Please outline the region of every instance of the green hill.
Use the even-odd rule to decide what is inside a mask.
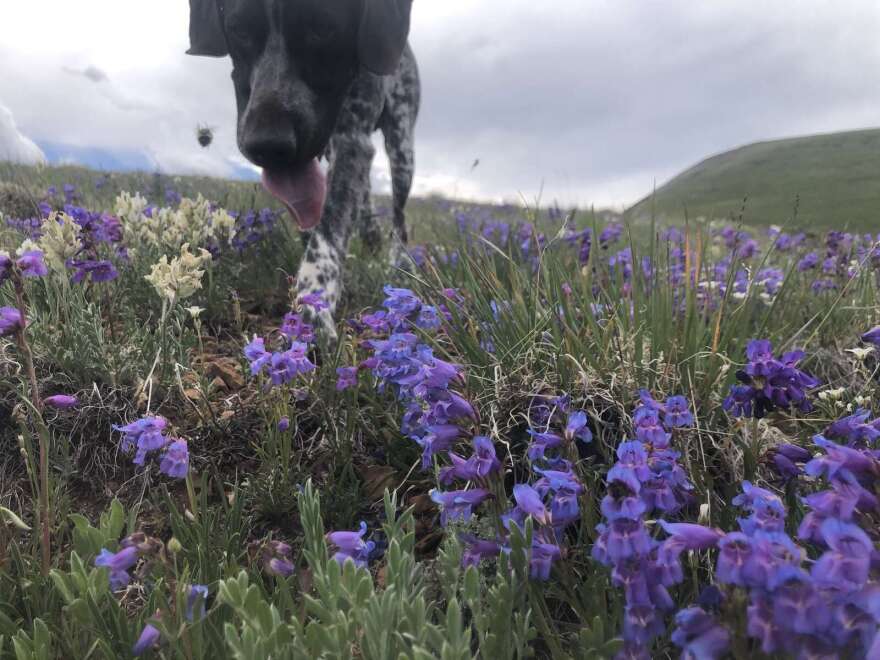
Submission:
[[[755,143],[711,157],[680,174],[628,210],[627,215],[634,219],[650,218],[653,211],[658,219],[676,222],[683,220],[686,212],[689,218],[702,216],[713,218],[739,217],[741,209],[745,208],[744,221],[753,225],[784,224],[791,219],[797,206],[797,226],[818,228],[843,227],[866,230],[880,228],[880,128]]]

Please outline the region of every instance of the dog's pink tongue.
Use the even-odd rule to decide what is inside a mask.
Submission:
[[[262,178],[265,188],[285,205],[301,229],[306,230],[314,228],[319,222],[322,214],[326,196],[326,177],[316,158],[307,165],[297,170],[271,170],[264,169]]]

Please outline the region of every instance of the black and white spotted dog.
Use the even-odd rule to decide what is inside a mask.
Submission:
[[[238,113],[237,134],[239,149],[251,162],[263,168],[263,182],[268,191],[283,202],[301,229],[312,232],[296,279],[299,294],[321,292],[329,307],[311,319],[329,338],[336,338],[332,315],[341,295],[341,269],[352,229],[357,226],[363,239],[374,248],[381,239],[370,204],[370,170],[375,151],[370,137],[377,130],[382,130],[391,167],[393,198],[392,260],[400,260],[407,237],[404,210],[411,190],[414,168],[413,133],[420,100],[420,83],[415,58],[407,42],[412,0],[190,0],[190,54],[219,57],[231,55]],[[327,176],[319,165],[319,157],[327,155],[330,165]]]

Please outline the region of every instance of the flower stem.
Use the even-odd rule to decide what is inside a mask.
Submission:
[[[194,517],[198,517],[198,503],[196,499],[195,492],[191,473],[188,469],[185,481],[186,485],[188,498],[191,512]]]
[[[42,419],[42,404],[32,351],[27,340],[26,331],[27,309],[23,284],[20,275],[16,273],[13,278],[16,304],[21,316],[23,326],[16,335],[19,349],[25,362],[31,393],[31,402],[36,413],[35,423],[38,429],[39,441],[39,514],[41,530],[42,559],[41,570],[43,577],[48,577],[51,564],[50,529],[49,474],[49,433]]]

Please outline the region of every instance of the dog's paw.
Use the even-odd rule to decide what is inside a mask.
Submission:
[[[397,237],[392,237],[389,249],[389,264],[394,268],[413,273],[416,269],[416,265],[405,245]]]
[[[305,309],[302,314],[303,320],[311,326],[319,341],[332,346],[338,342],[338,335],[332,313],[327,309],[323,309],[317,312],[310,309]]]

